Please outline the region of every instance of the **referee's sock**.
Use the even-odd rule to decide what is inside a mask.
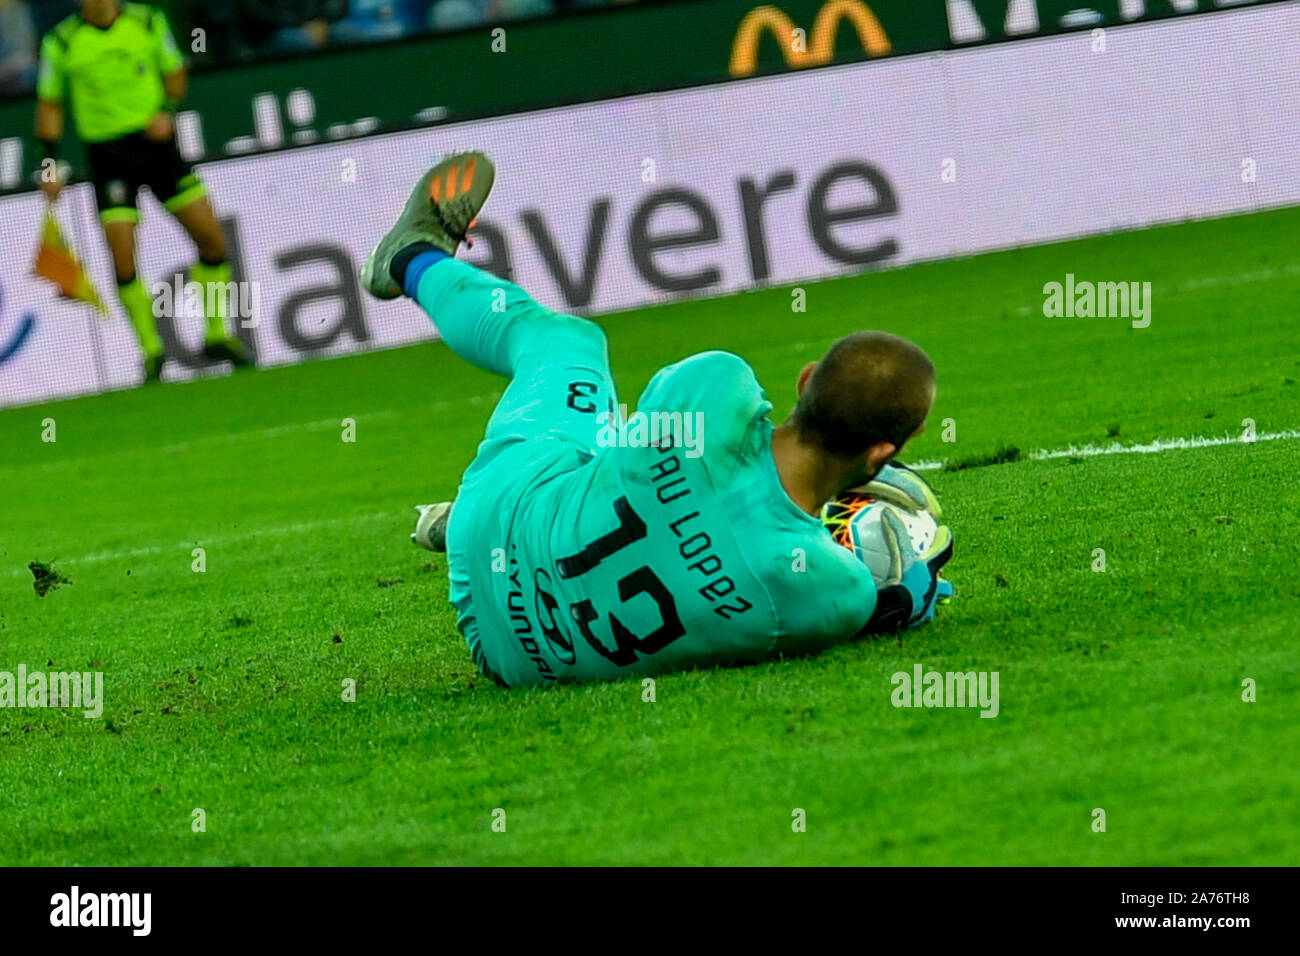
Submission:
[[[153,301],[138,275],[132,280],[118,285],[118,297],[138,338],[140,346],[146,357],[160,356],[163,352],[163,343],[157,331],[156,322],[153,312]]]
[[[231,289],[232,274],[228,262],[224,260],[216,264],[206,263],[200,260],[190,268],[190,278],[204,289],[203,306],[206,325],[205,332],[205,342],[225,341],[229,337],[226,326],[229,305],[227,291]]]

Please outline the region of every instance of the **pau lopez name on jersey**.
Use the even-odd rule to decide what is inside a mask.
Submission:
[[[697,572],[705,583],[698,588],[698,593],[712,603],[725,598],[729,599],[712,609],[725,620],[751,609],[754,605],[742,595],[730,596],[737,590],[733,579],[723,573],[723,561],[713,550],[709,534],[700,528],[701,514],[687,503],[678,506],[679,516],[669,519],[667,526],[679,542],[677,550],[688,570]],[[675,452],[675,444],[670,436],[656,446],[656,450],[665,457],[651,465],[651,481],[655,488],[657,500],[666,506],[693,494],[682,471],[682,460]]]

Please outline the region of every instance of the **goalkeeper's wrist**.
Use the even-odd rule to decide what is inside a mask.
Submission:
[[[57,160],[58,153],[60,142],[56,139],[40,139],[38,141],[42,150],[42,162],[45,160]]]
[[[164,100],[162,110],[174,116],[180,109],[181,102],[179,97],[171,96],[167,96]]]

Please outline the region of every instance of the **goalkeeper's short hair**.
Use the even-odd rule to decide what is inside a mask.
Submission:
[[[859,331],[837,340],[815,367],[790,418],[801,438],[836,456],[847,458],[862,454],[874,444],[887,441],[901,448],[922,424],[929,410],[936,378],[934,365],[924,351],[906,339],[881,331]]]

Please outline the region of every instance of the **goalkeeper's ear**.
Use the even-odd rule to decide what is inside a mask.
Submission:
[[[805,390],[813,372],[817,366],[817,361],[810,361],[803,367],[798,376],[796,384],[796,397],[802,396]]]

